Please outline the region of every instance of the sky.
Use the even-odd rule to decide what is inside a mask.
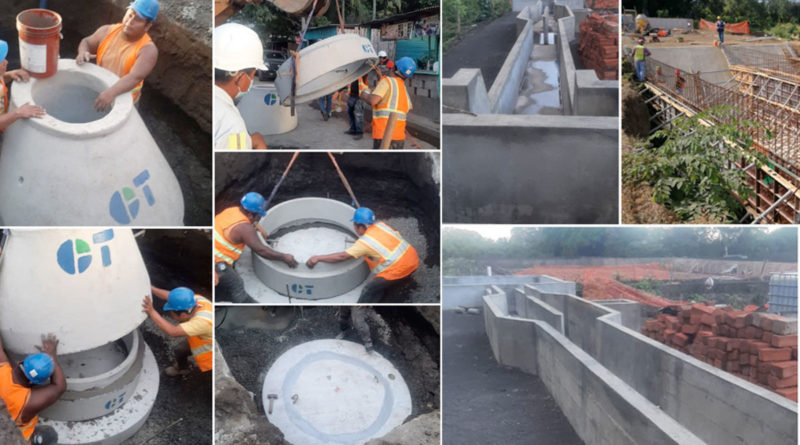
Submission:
[[[502,238],[510,238],[511,234],[511,229],[516,226],[508,225],[491,225],[482,224],[478,225],[459,225],[459,228],[476,232],[483,236],[483,237],[495,240]]]

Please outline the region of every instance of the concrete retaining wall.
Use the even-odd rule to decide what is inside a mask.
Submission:
[[[503,295],[484,297],[484,318],[488,337],[496,359],[504,365],[518,368],[540,377],[577,433],[586,444],[702,444],[698,439],[604,368],[595,360],[546,323],[536,320],[528,320],[506,315]]]
[[[491,107],[487,91],[480,69],[476,68],[461,68],[452,78],[444,78],[442,82],[444,95],[442,99],[444,106],[467,111],[478,114],[491,114]],[[443,112],[452,112],[455,110],[445,108]]]
[[[575,75],[576,69],[570,47],[570,37],[567,32],[568,26],[568,18],[562,18],[557,21],[558,25],[556,42],[557,46],[559,65],[559,79],[560,85],[561,101],[565,115],[570,115],[574,114],[575,108],[574,106],[577,88]]]
[[[619,102],[618,98],[619,90],[619,82],[612,80],[598,80],[595,70],[577,70],[575,73],[575,102],[573,105],[574,114],[582,116],[619,116]]]
[[[566,7],[562,5],[556,5],[554,9],[554,15],[557,19],[558,27],[564,31],[569,41],[573,41],[576,37],[576,18],[571,8]]]
[[[509,292],[515,288],[521,287],[526,284],[536,284],[538,290],[548,292],[575,293],[575,283],[565,281],[544,275],[534,276],[518,276],[499,275],[495,276],[446,276],[442,277],[443,285],[443,297],[442,304],[444,308],[451,309],[460,306],[482,306],[482,296],[487,293],[496,293]]]
[[[621,324],[626,327],[635,331],[639,331],[643,325],[642,304],[629,300],[621,299],[619,300],[605,300],[597,301],[598,304],[618,312],[620,313]]]
[[[549,116],[501,115],[484,115],[444,114],[443,130],[447,135],[443,142],[443,222],[551,224],[555,223],[618,223],[618,117]]]
[[[533,49],[533,23],[529,21],[524,27],[510,51],[503,65],[497,75],[488,93],[492,113],[499,114],[512,114],[525,73],[525,69]]]
[[[543,301],[535,297],[526,295],[522,289],[514,289],[506,294],[509,298],[507,299],[508,305],[507,313],[511,315],[517,315],[524,318],[544,321],[546,323],[551,326],[563,335],[564,333],[563,314]],[[514,302],[512,307],[511,301]]]
[[[681,27],[693,29],[693,20],[686,18],[649,18],[649,21],[652,28],[658,28],[669,29]]]

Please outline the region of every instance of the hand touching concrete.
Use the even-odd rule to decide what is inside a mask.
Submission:
[[[46,335],[42,335],[42,346],[36,345],[36,347],[39,351],[49,355],[55,360],[57,353],[57,348],[59,341],[54,334],[51,333]]]

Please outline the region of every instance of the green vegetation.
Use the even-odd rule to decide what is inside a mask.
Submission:
[[[747,174],[740,169],[730,167],[732,163],[743,159],[753,159],[759,168],[766,162],[766,157],[751,149],[753,139],[747,131],[755,128],[755,124],[737,121],[737,125],[720,124],[709,127],[701,125],[699,121],[713,115],[716,122],[730,122],[735,120],[735,115],[727,108],[717,108],[690,118],[680,118],[673,122],[674,128],[657,132],[649,139],[653,148],[635,151],[623,156],[623,183],[628,184],[648,183],[654,189],[653,200],[673,211],[683,220],[701,219],[718,223],[735,222],[744,212],[742,205],[732,191],[742,199],[746,199],[753,195],[753,189],[747,182]],[[723,141],[737,141],[727,145]]]
[[[792,227],[771,228],[717,227],[678,227],[662,228],[640,227],[584,227],[580,228],[548,227],[535,228],[525,227],[516,227],[512,229],[510,238],[488,239],[473,231],[459,228],[445,227],[442,233],[442,267],[444,274],[485,273],[485,264],[494,260],[519,260],[549,258],[603,257],[618,258],[682,257],[719,259],[725,255],[726,249],[729,254],[746,255],[749,260],[759,261],[764,260],[790,262],[797,262],[797,230]]]
[[[726,22],[735,23],[748,20],[753,31],[761,31],[787,38],[798,39],[800,32],[797,27],[800,23],[800,2],[788,0],[623,0],[623,8],[628,9],[635,9],[648,15],[656,17],[679,17],[692,18],[696,20],[703,18],[710,21],[715,21],[717,16],[721,16]]]
[[[443,49],[445,52],[451,43],[452,43],[466,31],[470,25],[483,21],[496,18],[511,10],[510,2],[507,0],[442,0],[442,7]]]

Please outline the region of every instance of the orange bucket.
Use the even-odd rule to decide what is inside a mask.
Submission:
[[[16,18],[16,24],[19,35],[20,61],[23,68],[30,72],[33,77],[44,78],[52,76],[56,71],[59,57],[60,33],[62,26],[62,18],[58,13],[44,9],[28,9],[18,14]]]

